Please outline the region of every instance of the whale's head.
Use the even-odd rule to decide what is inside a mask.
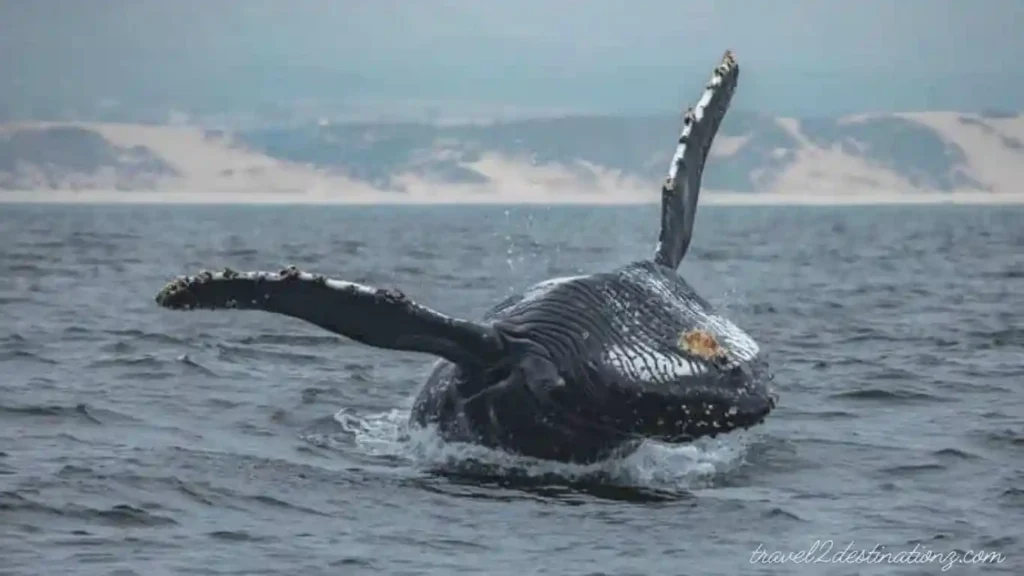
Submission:
[[[704,363],[694,360],[695,373],[660,379],[623,379],[616,372],[598,368],[593,380],[603,380],[606,384],[594,415],[624,434],[674,443],[688,442],[703,437],[711,437],[760,424],[776,406],[779,397],[772,386],[773,376],[765,360],[757,358],[743,363],[721,364],[711,361]]]
[[[776,406],[778,399],[769,365],[756,343],[739,328],[722,318],[708,315],[701,326],[692,326],[680,332],[674,344],[639,339],[606,346],[596,362],[588,363],[585,375],[577,384],[582,396],[588,397],[588,417],[627,435],[677,443],[751,427],[762,422]]]
[[[683,336],[674,354],[653,354],[649,349],[612,347],[603,356],[571,355],[551,347],[552,339],[536,338],[537,331],[514,333],[503,325],[508,355],[504,361],[483,372],[473,372],[448,364],[436,373],[454,381],[452,388],[461,392],[451,397],[450,411],[461,412],[473,440],[497,446],[518,447],[518,451],[540,457],[566,459],[566,454],[549,454],[546,447],[576,446],[581,454],[608,456],[597,448],[651,439],[672,443],[683,443],[761,424],[778,402],[768,364],[758,353],[748,350],[738,353],[732,344],[700,330]]]
[[[646,272],[631,285],[621,280],[622,275],[580,277],[557,283],[545,283],[539,296],[519,298],[497,308],[503,313],[490,324],[501,343],[500,360],[473,367],[462,366],[445,372],[457,392],[447,413],[462,413],[479,437],[498,433],[494,446],[526,447],[528,452],[541,455],[541,446],[560,436],[562,445],[576,445],[594,438],[607,445],[645,439],[681,443],[758,425],[774,410],[778,398],[772,387],[773,377],[757,343],[735,324],[714,312],[679,283],[659,282],[654,273]]]

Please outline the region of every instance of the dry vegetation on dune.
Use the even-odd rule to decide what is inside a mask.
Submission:
[[[627,203],[659,201],[658,186],[671,154],[678,118],[666,116],[636,118],[580,117],[528,120],[486,125],[437,126],[415,123],[322,125],[225,133],[192,127],[93,123],[10,125],[0,127],[0,200],[107,201],[441,203],[457,202],[498,203],[534,202]],[[725,119],[704,173],[705,197],[709,203],[830,203],[914,201],[985,202],[1022,201],[1024,174],[1024,115],[971,115],[937,112],[826,119],[769,118],[736,112]]]

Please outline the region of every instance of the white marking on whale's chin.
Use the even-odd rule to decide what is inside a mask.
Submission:
[[[706,368],[698,362],[691,360],[680,354],[668,354],[651,348],[644,343],[632,342],[627,346],[614,345],[605,350],[604,359],[606,363],[624,376],[636,380],[650,382],[667,381],[699,375],[706,372]]]

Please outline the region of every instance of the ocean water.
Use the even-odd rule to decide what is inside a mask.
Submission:
[[[459,574],[644,575],[1024,573],[1024,209],[1010,207],[700,208],[694,244],[679,272],[770,352],[781,405],[761,427],[684,447],[649,443],[625,460],[585,467],[526,461],[405,429],[408,408],[433,359],[424,355],[372,350],[293,319],[256,312],[173,312],[156,307],[152,297],[172,277],[206,268],[277,269],[291,264],[330,276],[401,289],[412,298],[448,313],[473,317],[503,297],[543,278],[600,270],[652,255],[659,208],[516,207],[137,207],[0,205],[0,573],[37,576],[109,574]]]

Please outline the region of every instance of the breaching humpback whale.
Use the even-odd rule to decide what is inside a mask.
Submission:
[[[610,271],[542,282],[497,304],[478,321],[454,318],[417,303],[400,292],[331,279],[289,268],[279,272],[204,272],[170,281],[155,297],[160,306],[173,309],[256,309],[298,318],[371,347],[433,354],[438,358],[410,413],[411,426],[434,426],[445,440],[468,442],[536,458],[586,464],[629,452],[647,438],[677,444],[761,423],[776,405],[768,364],[755,341],[702,298],[675,272],[690,245],[704,165],[712,143],[736,87],[740,67],[731,52],[726,52],[695,106],[688,108],[662,191],[660,235],[652,259],[636,261]]]

